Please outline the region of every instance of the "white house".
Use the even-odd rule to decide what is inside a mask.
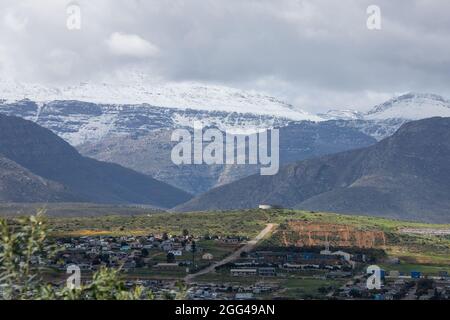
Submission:
[[[182,256],[182,251],[180,250],[170,250],[169,253],[171,253],[175,256]]]

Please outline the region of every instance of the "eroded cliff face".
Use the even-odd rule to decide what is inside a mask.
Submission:
[[[346,247],[369,248],[381,248],[386,245],[386,236],[383,231],[375,230],[361,230],[351,226],[326,223],[309,222],[301,221],[289,221],[285,227],[280,229],[276,235],[284,246],[310,247],[315,246],[326,246],[327,244],[331,247]]]

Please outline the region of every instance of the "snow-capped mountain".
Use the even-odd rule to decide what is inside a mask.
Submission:
[[[344,109],[346,110],[329,110],[328,112],[324,113],[319,113],[318,116],[326,120],[356,120],[363,119],[363,113],[362,113],[358,111],[349,109]]]
[[[450,117],[450,101],[438,95],[411,93],[399,96],[376,106],[366,113],[350,109],[334,110],[317,115],[313,115],[281,100],[259,92],[239,90],[223,86],[194,83],[168,83],[152,82],[136,74],[131,79],[120,83],[84,83],[74,86],[49,87],[43,85],[20,83],[2,78],[0,82],[0,112],[25,118],[52,130],[73,145],[77,146],[89,142],[97,142],[106,137],[113,135],[141,135],[157,129],[191,126],[194,121],[201,121],[204,126],[213,126],[238,133],[283,126],[291,122],[310,121],[335,121],[344,127],[352,127],[379,140],[393,134],[404,122],[437,116]]]
[[[369,120],[381,120],[398,118],[399,119],[418,120],[437,116],[446,117],[450,117],[450,101],[438,95],[433,94],[409,93],[394,98],[376,106],[364,115],[364,119]]]
[[[326,113],[317,114],[322,118],[326,120],[380,120],[395,119],[418,120],[437,116],[446,117],[450,117],[450,101],[436,94],[422,93],[408,93],[391,99],[385,102],[375,106],[369,111],[365,113],[350,109],[336,110],[331,110]]]
[[[438,116],[443,117],[450,117],[450,101],[436,94],[412,93],[408,93],[391,99],[381,104],[374,107],[368,112],[364,113],[353,110],[332,110],[319,116],[326,120],[334,121],[339,125],[345,127],[352,127],[379,140],[383,139],[394,134],[397,129],[406,122],[434,117]]]
[[[107,137],[116,136],[140,136],[156,130],[184,127],[192,127],[194,121],[199,121],[205,126],[212,126],[235,133],[242,133],[250,130],[254,131],[263,128],[282,127],[293,121],[287,118],[264,115],[258,115],[250,113],[236,113],[187,109],[163,108],[146,104],[132,105],[101,104],[78,101],[61,101],[39,102],[28,100],[12,102],[0,101],[0,113],[21,117],[35,122],[42,126],[51,130],[74,146],[89,142],[93,143],[98,142]]]
[[[192,109],[203,111],[215,111],[231,113],[246,113],[284,118],[298,121],[303,120],[320,121],[321,118],[295,107],[290,104],[268,95],[254,91],[246,91],[218,85],[206,85],[192,82],[172,83],[154,83],[137,76],[129,82],[123,83],[92,83],[88,82],[73,86],[66,86],[52,87],[34,84],[20,83],[10,80],[0,80],[0,99],[5,99],[9,101],[18,101],[27,99],[41,103],[58,100],[63,101],[75,100],[92,103],[112,105],[141,105],[145,107],[154,106],[181,110]]]

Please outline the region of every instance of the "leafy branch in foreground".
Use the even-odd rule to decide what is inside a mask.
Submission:
[[[44,213],[41,209],[37,215],[14,220],[0,219],[0,288],[3,292],[4,299],[23,299],[32,296],[35,289],[39,287],[42,280],[40,262],[44,259],[48,258],[55,252],[55,248],[46,242],[47,234]]]
[[[88,300],[121,300],[154,299],[152,292],[142,287],[138,286],[131,290],[127,289],[119,274],[120,270],[102,268],[93,274],[92,279],[88,284],[77,288],[59,287],[44,283],[42,275],[42,262],[52,257],[57,251],[55,247],[51,245],[47,238],[48,231],[44,211],[40,210],[36,215],[18,219],[0,219],[0,299],[16,300],[21,299],[56,299],[73,300],[77,299]]]
[[[47,300],[153,300],[154,298],[153,293],[141,286],[137,286],[129,291],[125,286],[124,282],[120,279],[119,270],[102,267],[99,271],[95,272],[92,277],[92,281],[88,284],[79,288],[72,289],[65,287],[59,290],[56,290],[50,285],[45,286],[40,288],[38,299]]]

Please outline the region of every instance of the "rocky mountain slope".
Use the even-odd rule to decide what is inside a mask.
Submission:
[[[392,136],[370,147],[303,161],[283,167],[275,177],[254,175],[224,186],[212,190],[177,207],[178,211],[236,209],[241,208],[253,208],[262,203],[268,203],[304,209],[383,216],[437,222],[450,222],[450,151],[450,118],[432,118],[406,123]]]
[[[145,175],[120,166],[116,164],[106,163],[81,156],[78,152],[65,141],[48,130],[30,121],[15,117],[0,115],[0,155],[8,160],[3,160],[1,173],[3,178],[0,198],[4,201],[79,201],[105,203],[143,204],[166,208],[183,202],[189,199],[190,195],[180,190]],[[20,181],[15,185],[14,181]]]
[[[84,143],[95,143],[112,136],[139,136],[148,134],[155,130],[179,128],[193,125],[194,121],[199,121],[205,126],[213,126],[225,130],[231,130],[236,133],[263,128],[277,127],[286,125],[292,121],[288,118],[248,113],[232,113],[220,111],[206,111],[189,109],[163,108],[146,104],[132,105],[100,104],[77,101],[61,101],[39,102],[28,100],[23,100],[12,102],[0,102],[0,113],[24,118],[35,122],[42,126],[51,130],[75,147]]]
[[[82,200],[71,192],[64,186],[56,182],[48,180],[34,174],[25,168],[14,162],[4,157],[0,157],[0,202],[48,202],[71,201]]]
[[[192,193],[197,194],[204,192],[214,187],[228,183],[250,175],[259,171],[260,165],[177,165],[173,164],[170,157],[171,151],[175,143],[170,141],[172,130],[159,130],[140,137],[113,137],[94,144],[85,144],[78,147],[82,154],[99,160],[117,163],[152,176],[157,179]],[[300,160],[341,151],[365,147],[374,144],[376,140],[354,129],[336,126],[333,122],[303,122],[301,123],[293,123],[280,129],[280,163],[285,164]]]

